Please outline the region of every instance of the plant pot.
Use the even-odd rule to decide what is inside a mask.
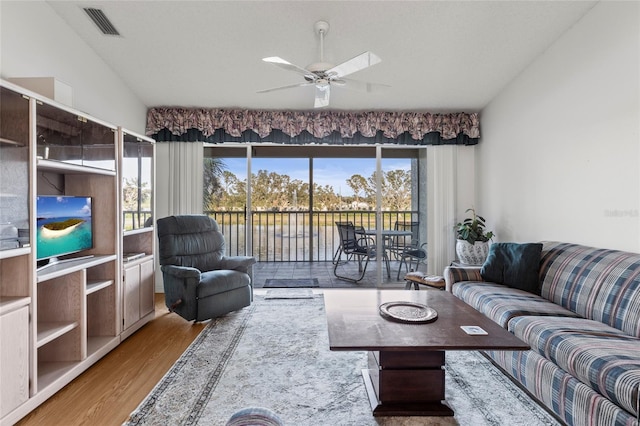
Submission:
[[[464,240],[457,240],[456,249],[457,256],[461,263],[477,266],[482,265],[485,261],[488,255],[489,247],[489,242],[482,242],[476,241],[473,245]]]

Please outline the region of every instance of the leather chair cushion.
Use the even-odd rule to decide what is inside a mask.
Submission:
[[[197,289],[198,294],[198,298],[203,298],[218,294],[250,285],[250,278],[248,274],[242,272],[231,270],[215,270],[211,271],[203,272]]]

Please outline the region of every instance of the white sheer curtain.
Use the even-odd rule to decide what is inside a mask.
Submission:
[[[156,179],[157,199],[156,206],[158,213],[158,217],[183,214],[201,214],[203,210],[203,142],[164,142],[156,144],[157,150]]]
[[[156,144],[156,206],[155,219],[172,215],[189,214],[201,214],[203,210],[203,143],[199,142],[163,142]],[[156,292],[164,292],[162,274],[156,257],[156,274],[155,281]]]
[[[450,145],[444,146],[427,146],[427,195],[429,210],[427,221],[428,248],[428,274],[442,275],[445,267],[449,265],[455,258],[455,237],[453,229],[456,222],[457,176],[457,147]]]

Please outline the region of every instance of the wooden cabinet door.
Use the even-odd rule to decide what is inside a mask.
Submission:
[[[140,319],[140,293],[139,289],[140,285],[140,269],[139,265],[134,265],[124,269],[123,298],[123,330],[127,329],[134,324]]]
[[[155,284],[154,261],[152,257],[151,259],[140,264],[140,317],[142,317],[153,311],[155,307]]]
[[[14,311],[0,316],[0,403],[0,419],[29,399],[29,310],[27,305]]]

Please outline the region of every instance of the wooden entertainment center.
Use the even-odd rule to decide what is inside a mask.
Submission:
[[[155,230],[153,226],[155,167],[155,146],[153,140],[94,118],[9,82],[0,82],[0,425],[12,425],[54,394],[154,317]],[[38,252],[38,226],[37,197],[42,195],[91,197],[92,248],[60,257],[61,262],[42,267]]]

